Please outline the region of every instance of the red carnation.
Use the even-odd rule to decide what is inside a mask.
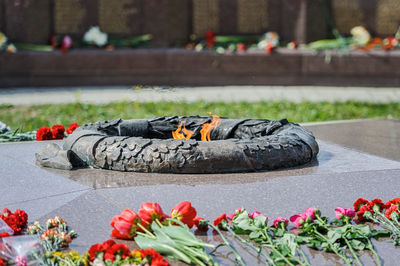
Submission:
[[[385,212],[385,216],[390,220],[398,220],[399,218],[399,206],[397,205],[393,205],[389,207]]]
[[[219,226],[223,221],[227,221],[226,214],[227,213],[224,213],[222,214],[214,220],[213,225],[215,226]]]
[[[52,128],[52,133],[53,139],[63,139],[64,137],[64,135],[65,129],[63,125],[53,125]]]
[[[19,209],[15,209],[17,210],[13,213],[18,217],[18,226],[22,228],[26,227],[28,221],[28,217],[27,213],[23,210]]]
[[[75,130],[76,129],[81,126],[79,125],[75,122],[73,123],[71,123],[66,131],[68,135],[69,134],[72,134]]]
[[[104,256],[104,260],[107,260],[114,261],[116,256],[120,256],[123,259],[130,255],[130,251],[127,245],[123,244],[114,244],[111,248],[107,249],[106,252]]]
[[[192,228],[194,224],[193,218],[194,219],[195,218],[197,213],[196,212],[195,208],[190,205],[192,204],[188,201],[183,201],[175,206],[171,211],[171,218],[173,218],[181,221],[185,224],[190,228]]]
[[[98,243],[91,246],[88,252],[90,261],[94,261],[96,258],[100,253],[104,253],[107,251],[111,249],[111,247],[115,245],[116,244],[114,240],[108,240],[102,243],[103,244]]]
[[[400,198],[394,198],[390,200],[385,204],[385,209],[389,209],[392,205],[396,205],[400,207]]]
[[[89,250],[88,252],[89,256],[89,260],[93,262],[98,254],[103,252],[101,248],[101,244],[97,243],[97,244],[92,245]]]
[[[368,203],[368,206],[375,212],[379,212],[384,209],[385,205],[382,201],[381,199],[374,199]]]
[[[373,211],[372,210],[368,205],[363,205],[356,213],[359,220],[362,221],[366,219],[365,214],[366,213],[370,213],[371,215]]]
[[[2,219],[14,232],[14,234],[19,234],[23,228],[27,225],[28,217],[28,216],[25,211],[18,209],[13,214],[9,209],[5,208],[0,215],[0,219]],[[5,234],[1,236],[8,236]]]
[[[5,265],[4,261],[0,258],[0,266],[5,266]]]
[[[53,136],[50,128],[45,126],[38,129],[36,135],[36,140],[39,141],[48,140],[52,140],[53,138]]]
[[[162,255],[153,249],[142,249],[144,250],[140,250],[142,258],[143,259],[147,258],[148,261],[151,261],[151,266],[167,266],[170,264],[166,261],[165,261]]]
[[[363,199],[365,198],[358,198],[354,203],[353,205],[356,212],[363,206],[368,204],[369,203],[368,200]]]

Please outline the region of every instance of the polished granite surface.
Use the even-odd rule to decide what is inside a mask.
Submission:
[[[245,206],[249,211],[257,210],[273,219],[277,215],[286,217],[299,212],[310,206],[318,207],[324,215],[334,218],[334,207],[351,207],[354,200],[361,196],[370,199],[378,197],[385,201],[399,196],[400,178],[400,146],[399,142],[400,122],[396,120],[366,120],[308,126],[317,137],[321,150],[316,160],[302,167],[266,172],[205,175],[186,175],[129,173],[90,169],[82,169],[71,171],[64,171],[39,167],[35,165],[34,154],[49,142],[35,142],[0,144],[0,207],[17,208],[25,209],[30,214],[29,221],[42,220],[60,214],[80,236],[73,241],[72,248],[82,252],[88,249],[91,244],[107,240],[111,231],[109,224],[113,215],[117,214],[125,208],[138,209],[143,202],[157,201],[167,213],[174,205],[184,200],[190,200],[197,210],[199,215],[212,220],[223,212],[232,212],[235,208]],[[383,257],[385,265],[396,265],[398,255],[392,255],[396,250],[388,241],[375,241],[376,248]],[[332,255],[306,250],[308,257],[316,265],[341,265],[341,261]],[[237,244],[249,265],[260,264],[257,258],[244,247]],[[219,262],[223,265],[231,265],[233,256],[221,248],[221,258]],[[365,265],[373,265],[372,255],[365,251],[361,257]],[[215,237],[210,230],[203,238],[213,243]]]

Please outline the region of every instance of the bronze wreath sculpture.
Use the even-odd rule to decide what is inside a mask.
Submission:
[[[83,125],[66,139],[62,150],[55,144],[48,145],[36,155],[37,162],[42,166],[63,169],[71,169],[75,167],[89,167],[123,171],[171,173],[210,173],[241,172],[276,169],[283,167],[292,167],[310,162],[317,154],[319,150],[317,142],[310,131],[294,123],[289,123],[286,119],[276,120],[257,120],[247,119],[243,120],[222,118],[219,125],[210,132],[212,141],[200,141],[200,133],[202,125],[211,121],[211,117],[190,116],[186,117],[159,117],[151,119],[141,119],[125,120],[117,119]],[[184,120],[185,127],[193,132],[192,138],[187,140],[180,140],[172,139],[172,131],[176,130]]]

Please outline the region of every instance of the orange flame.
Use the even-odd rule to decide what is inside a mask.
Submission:
[[[194,132],[186,129],[184,125],[185,122],[186,124],[186,121],[181,121],[180,125],[178,126],[177,130],[173,131],[172,130],[172,135],[174,139],[186,139],[186,140],[190,139]],[[183,124],[183,128],[182,130],[182,126]]]
[[[220,117],[216,115],[213,115],[213,119],[212,119],[211,123],[206,123],[202,124],[202,129],[200,130],[201,136],[201,141],[211,141],[210,134],[212,129],[216,128],[219,124],[220,126],[221,121]]]

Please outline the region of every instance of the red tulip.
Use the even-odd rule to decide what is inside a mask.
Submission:
[[[175,206],[171,211],[171,218],[173,218],[181,221],[185,224],[190,228],[192,228],[194,224],[194,221],[193,221],[196,216],[197,212],[196,212],[195,208],[192,207],[190,202],[188,201],[183,201]]]
[[[141,220],[139,216],[133,211],[129,209],[126,209],[119,215],[114,216],[110,224],[114,228],[111,234],[111,236],[122,239],[131,239],[135,236],[137,231],[138,231],[138,226],[141,222]]]
[[[139,215],[143,222],[147,225],[151,223],[153,221],[157,220],[157,219],[161,221],[168,216],[165,214],[163,212],[160,205],[158,203],[154,203],[148,202],[149,203],[144,203],[139,210]]]

